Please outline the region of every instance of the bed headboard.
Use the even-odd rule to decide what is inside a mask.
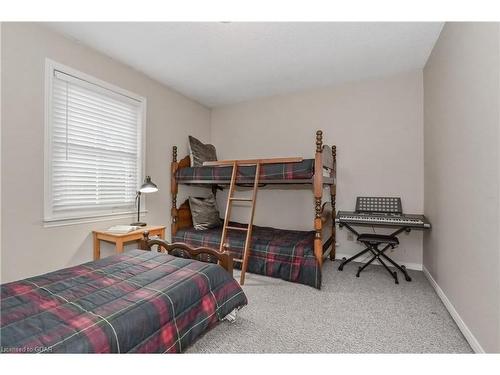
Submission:
[[[178,169],[189,167],[191,166],[190,157],[188,154],[187,156],[182,159],[178,162]]]
[[[233,256],[227,252],[220,252],[214,249],[203,247],[198,247],[194,248],[184,243],[169,243],[162,239],[157,238],[151,239],[149,237],[149,231],[144,231],[142,240],[141,241],[141,249],[147,250],[151,251],[153,246],[157,246],[157,252],[165,252],[171,255],[184,258],[193,259],[204,262],[215,263],[219,264],[233,277]]]
[[[193,223],[189,204],[189,200],[186,200],[178,209],[177,225],[177,229],[181,229],[193,227]]]

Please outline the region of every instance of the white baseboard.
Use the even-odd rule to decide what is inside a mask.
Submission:
[[[423,264],[402,262],[405,266],[408,269],[422,271],[422,265]],[[336,252],[336,259],[340,260],[344,257],[348,259],[349,258],[355,254],[344,254]],[[365,257],[361,257],[354,260],[355,262],[364,263],[368,262],[368,260],[372,257],[368,255]],[[381,264],[374,260],[373,264],[377,265],[381,265]],[[395,262],[399,263],[399,260]]]
[[[476,353],[485,353],[484,349],[481,346],[475,337],[462,319],[457,311],[451,302],[426,268],[424,265],[423,270],[424,274],[431,284],[440,298],[459,328],[462,333],[472,348]]]

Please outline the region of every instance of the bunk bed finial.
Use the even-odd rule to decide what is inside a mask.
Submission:
[[[321,130],[317,130],[316,135],[316,152],[322,152],[322,148],[323,144],[322,139],[322,132]]]
[[[322,215],[322,205],[321,198],[315,198],[315,218],[320,219]]]
[[[149,230],[148,232],[147,230],[143,232],[143,236],[141,240],[139,240],[139,248],[143,250],[147,250],[147,243],[149,240]]]
[[[177,160],[177,146],[173,146],[172,154],[173,160],[173,162],[176,162]]]

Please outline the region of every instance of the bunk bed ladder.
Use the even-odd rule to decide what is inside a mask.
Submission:
[[[220,244],[220,251],[224,251],[228,248],[228,244],[226,243],[227,237],[227,231],[229,230],[246,231],[246,236],[242,259],[234,259],[235,262],[242,262],[240,280],[240,284],[244,286],[245,275],[247,268],[250,251],[253,223],[255,208],[257,192],[260,175],[261,164],[259,161],[253,163],[256,167],[253,189],[251,198],[240,198],[234,196],[239,165],[237,161],[232,162],[232,173],[230,185],[226,207],[226,211]],[[230,226],[229,224],[231,213],[232,205],[234,201],[242,201],[251,202],[250,214],[247,228]]]

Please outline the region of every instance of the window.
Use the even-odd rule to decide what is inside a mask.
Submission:
[[[46,119],[45,222],[49,224],[56,222],[74,222],[80,219],[129,214],[134,211],[136,192],[142,179],[143,163],[143,129],[145,109],[145,99],[53,62],[47,60],[46,107],[47,114]]]

